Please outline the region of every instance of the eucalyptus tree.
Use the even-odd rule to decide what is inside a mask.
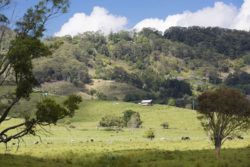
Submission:
[[[7,123],[8,127],[2,125],[11,118],[10,112],[21,100],[25,100],[29,101],[33,88],[36,84],[36,80],[32,73],[33,67],[32,60],[41,57],[48,56],[53,52],[52,47],[46,46],[41,40],[44,34],[48,20],[58,15],[66,12],[69,6],[68,0],[40,0],[36,5],[28,9],[27,11],[20,20],[16,22],[14,36],[13,40],[9,44],[8,48],[0,51],[0,77],[1,91],[7,85],[12,87],[11,91],[2,91],[6,93],[1,93],[0,100],[0,143],[7,143],[13,139],[19,140],[24,136],[29,134],[36,135],[36,126],[44,126],[52,124],[56,124],[58,120],[68,116],[73,116],[75,110],[78,109],[78,105],[81,101],[81,98],[75,95],[69,96],[62,105],[58,104],[53,99],[46,98],[37,104],[36,111],[33,116],[28,114],[23,118],[19,119],[19,123],[13,124]],[[0,14],[1,29],[0,36],[0,41],[1,49],[6,39],[5,36],[7,30],[9,30],[9,25],[10,19],[3,14]],[[11,0],[0,0],[0,10],[3,10],[7,6],[11,4]]]
[[[198,101],[199,107],[198,105],[199,118],[202,126],[209,136],[215,147],[216,154],[219,159],[220,156],[220,151],[223,143],[229,138],[233,138],[240,134],[243,131],[249,130],[250,126],[250,103],[246,96],[237,90],[232,89],[228,88],[220,88],[214,91],[209,91],[202,94],[198,97]]]

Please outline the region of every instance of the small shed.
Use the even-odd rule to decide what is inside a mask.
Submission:
[[[138,104],[140,104],[144,106],[151,106],[152,104],[152,99],[148,100],[143,100]]]

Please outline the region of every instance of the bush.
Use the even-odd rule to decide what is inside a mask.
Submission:
[[[108,100],[108,98],[105,94],[101,92],[97,92],[96,94],[98,99],[101,100]]]
[[[190,108],[191,110],[194,106],[195,109],[197,106],[196,107],[197,102],[195,102],[196,100],[195,101],[194,97],[186,95],[182,98],[180,98],[176,99],[176,106],[179,107]],[[193,107],[193,103],[194,101],[194,105]]]
[[[123,100],[126,102],[133,102],[141,100],[141,96],[139,94],[135,93],[129,93],[131,94],[126,94]]]
[[[172,79],[170,80],[166,80],[162,82],[161,82],[159,90],[161,99],[162,98],[169,98],[167,97],[176,98],[181,98],[185,95],[192,95],[192,90],[190,84],[184,81],[180,81],[176,79]]]
[[[139,128],[142,123],[142,122],[140,118],[140,114],[137,112],[130,110],[128,110],[122,113],[124,114],[123,117],[125,127],[134,128]]]
[[[169,98],[167,102],[167,105],[171,106],[175,106],[176,104],[176,100],[173,98]]]
[[[100,126],[103,127],[123,127],[124,123],[123,119],[122,117],[112,116],[107,116],[103,117],[99,123]]]
[[[91,89],[89,92],[91,96],[92,94],[92,96],[96,94],[98,92],[94,89]]]
[[[245,64],[250,65],[250,53],[246,55],[243,57],[243,59]]]
[[[155,138],[155,134],[153,130],[151,129],[150,129],[146,131],[145,130],[144,137],[149,139],[152,140]]]
[[[250,82],[250,74],[247,73],[242,71],[237,71],[233,74],[230,74],[225,81],[226,85],[231,86],[242,85],[249,84]]]
[[[169,126],[168,122],[165,122],[160,125],[165,129],[168,129],[169,127]]]

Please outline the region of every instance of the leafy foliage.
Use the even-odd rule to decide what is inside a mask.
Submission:
[[[49,82],[58,81],[67,81],[74,84],[76,86],[82,86],[86,83],[90,83],[90,78],[89,76],[87,67],[79,62],[75,60],[71,60],[65,57],[55,57],[57,58],[53,58],[44,60],[42,65],[38,64],[37,65],[34,70],[34,75],[39,83]]]
[[[0,76],[1,80],[0,85],[2,86],[8,79],[15,88],[14,94],[9,92],[3,96],[3,99],[9,102],[1,108],[0,124],[6,121],[12,108],[22,99],[30,100],[29,99],[33,88],[36,83],[35,77],[33,75],[33,64],[31,60],[50,55],[51,51],[49,47],[44,44],[40,39],[43,37],[43,33],[45,30],[45,24],[51,17],[57,14],[65,13],[68,7],[68,0],[41,0],[33,7],[29,8],[22,18],[16,24],[15,35],[16,37],[10,43],[4,42],[4,47],[8,47],[8,49],[4,48],[3,52],[2,43],[4,39],[5,30],[7,30],[8,18],[1,14],[0,17],[0,22],[4,22],[7,28],[1,28],[2,31],[0,40],[1,50]],[[38,104],[37,118],[32,118],[28,113],[22,123],[1,129],[0,134],[0,143],[7,143],[13,139],[19,139],[28,134],[36,135],[35,129],[36,125],[47,125],[53,123],[55,124],[57,120],[63,118],[68,115],[65,109],[51,100],[44,100],[43,102]],[[1,10],[3,6],[7,6],[13,1],[5,0],[0,2]],[[73,113],[76,108],[72,108],[71,113]]]
[[[165,97],[180,98],[184,96],[185,95],[192,95],[192,93],[190,85],[184,81],[180,81],[175,79],[173,80],[168,80],[164,81],[161,83],[160,92],[160,97]]]
[[[240,89],[241,90],[246,94],[250,94],[250,74],[249,74],[245,72],[239,71],[234,72],[236,73],[231,74],[227,77],[225,81],[226,85],[236,88]]]
[[[58,120],[66,117],[67,116],[72,117],[74,114],[75,110],[79,109],[78,108],[78,104],[82,101],[80,96],[72,95],[70,96],[69,96],[67,100],[65,100],[63,104],[64,106],[64,107],[59,104],[57,104],[54,100],[47,98],[37,104],[37,109],[36,116],[37,122],[43,124],[43,123],[52,124],[56,124]]]
[[[103,117],[99,123],[100,126],[103,127],[123,127],[124,125],[124,121],[122,117],[113,116],[111,115],[112,116],[107,116]]]
[[[150,129],[146,131],[145,130],[144,137],[149,139],[152,140],[155,138],[155,131],[154,133],[153,129]]]
[[[134,128],[139,128],[142,123],[141,118],[140,120],[140,115],[139,113],[132,110],[128,110],[124,112],[123,113],[123,118],[125,126],[125,127]]]
[[[229,137],[233,137],[242,131],[250,129],[250,103],[248,99],[242,94],[238,91],[233,89],[227,88],[221,88],[214,91],[206,92],[199,96],[198,101],[199,102],[198,111],[200,114],[199,118],[204,129],[208,134],[210,138],[213,142],[219,157],[221,146],[225,140]]]
[[[250,36],[249,32],[225,29],[214,27],[216,28],[189,27],[190,28],[178,27],[173,27],[165,31],[164,36],[165,38],[176,41],[185,43],[186,44],[192,46],[206,48],[210,48],[221,54],[227,55],[231,58],[236,58],[244,53],[250,49],[250,44],[249,40]]]

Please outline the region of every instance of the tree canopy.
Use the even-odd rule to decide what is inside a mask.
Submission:
[[[11,119],[10,112],[15,105],[21,100],[23,99],[28,101],[35,85],[37,82],[33,74],[33,60],[42,57],[48,56],[52,54],[51,50],[41,39],[45,30],[45,24],[51,17],[61,13],[66,13],[68,6],[68,0],[40,0],[36,6],[29,8],[22,18],[16,23],[15,36],[13,40],[9,44],[8,50],[5,48],[6,52],[1,51],[0,58],[1,62],[0,63],[1,87],[8,81],[14,89],[4,94],[1,94],[0,125],[7,120]],[[56,124],[58,120],[68,116],[73,116],[76,109],[78,109],[78,105],[81,101],[80,97],[73,95],[68,97],[68,99],[64,101],[63,105],[57,104],[54,100],[47,98],[37,104],[37,110],[34,116],[27,114],[23,117],[22,122],[16,125],[12,125],[0,130],[0,143],[7,143],[13,139],[19,139],[28,134],[36,135],[36,131],[35,129],[37,125],[44,126],[42,125]],[[2,28],[1,31],[1,37],[0,41],[1,47],[4,42],[4,35],[7,28]],[[1,22],[7,27],[8,25],[8,18],[1,14]],[[11,1],[0,1],[1,9],[11,3]]]
[[[219,156],[221,147],[224,142],[230,137],[234,137],[240,133],[240,132],[248,130],[250,127],[250,101],[243,94],[236,90],[228,88],[220,88],[214,91],[209,91],[202,94],[198,98],[198,112],[200,113],[199,118],[204,129],[207,132],[215,147],[217,152],[217,156]]]

